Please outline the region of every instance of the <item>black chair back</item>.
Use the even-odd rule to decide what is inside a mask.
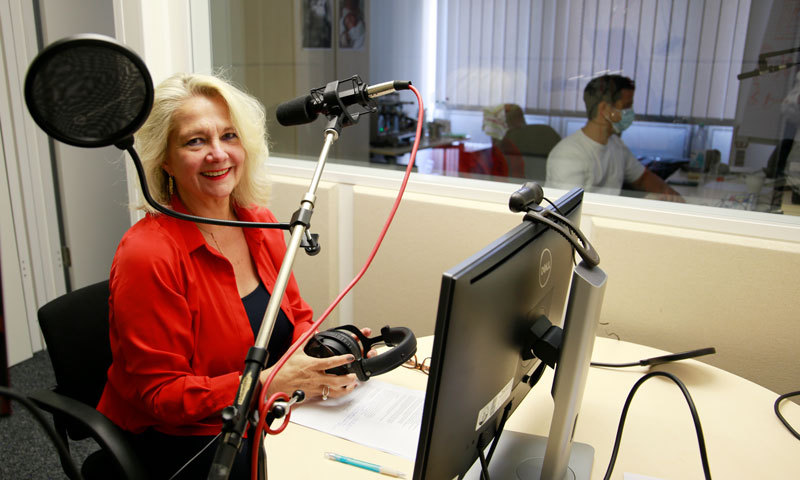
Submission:
[[[134,480],[143,480],[149,477],[124,431],[95,409],[101,396],[107,380],[107,371],[112,361],[109,337],[109,285],[107,280],[74,291],[53,300],[40,308],[38,313],[39,323],[45,339],[55,374],[57,384],[54,390],[42,390],[30,393],[30,398],[40,408],[52,414],[56,430],[66,444],[68,437],[74,440],[82,440],[91,437],[101,448],[85,459],[81,467],[82,476],[86,479],[101,479],[114,478]]]
[[[544,182],[546,175],[546,163],[549,153],[561,139],[560,135],[551,127],[545,124],[530,124],[508,130],[504,138],[503,143],[512,143],[523,157],[525,166],[525,178]]]
[[[561,136],[551,126],[544,124],[531,124],[516,128],[509,129],[504,138],[515,144],[521,154],[546,158],[554,146],[561,140]]]
[[[107,378],[107,372],[112,360],[109,339],[109,287],[107,280],[81,288],[53,300],[40,308],[38,312],[39,323],[47,346],[56,379],[56,392],[80,401],[92,407],[96,407],[102,394]],[[88,434],[81,429],[67,423],[67,429],[72,439],[86,438]]]

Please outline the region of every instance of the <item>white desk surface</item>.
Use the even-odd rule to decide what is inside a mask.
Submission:
[[[683,196],[687,203],[744,210],[768,211],[772,208],[771,203],[774,186],[774,180],[766,179],[756,195],[750,193],[745,179],[747,175],[739,173],[717,176],[709,174],[703,174],[698,180],[698,186],[691,186],[669,183],[674,180],[683,181],[688,180],[687,173],[679,169],[670,176],[667,182],[674,189]]]
[[[685,383],[696,405],[704,433],[712,479],[798,478],[800,474],[800,442],[787,431],[774,414],[773,407],[777,394],[740,377],[692,359],[655,367],[674,374]],[[663,479],[684,479],[703,478],[696,436],[688,407],[677,385],[662,376],[646,381],[636,393],[627,416],[621,446],[612,478],[622,480],[624,472],[641,474]],[[390,477],[324,459],[324,451],[332,451],[406,472],[409,479],[413,474],[413,462],[291,423],[282,434],[268,438],[269,478],[281,480],[300,478],[353,479],[386,479]],[[625,400],[632,386],[649,369],[639,367],[622,369],[590,368],[574,441],[588,443],[596,449],[591,479],[603,478],[611,453],[619,419]],[[541,435],[547,435],[553,407],[549,392],[554,372],[548,368],[542,378],[507,422],[506,429]],[[597,337],[592,360],[609,363],[625,363],[668,353],[650,347]],[[426,388],[427,376],[417,371],[400,368],[377,378],[418,390]],[[782,413],[795,428],[800,429],[800,406],[788,400],[782,403]],[[432,349],[432,336],[418,339],[418,359]],[[687,349],[703,347],[707,345],[687,345]]]

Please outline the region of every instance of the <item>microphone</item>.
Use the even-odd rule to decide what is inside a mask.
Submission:
[[[523,186],[512,194],[509,200],[509,207],[512,212],[525,212],[530,205],[538,205],[542,202],[544,195],[542,187],[537,182],[526,182]]]
[[[761,68],[748,72],[744,72],[736,76],[738,80],[759,76],[765,74],[777,72],[799,64],[800,62],[796,63],[782,64],[781,65],[769,66]]]
[[[352,85],[339,92],[338,87],[339,82],[333,82],[325,87],[315,89],[308,95],[302,96],[277,105],[276,116],[279,123],[284,126],[294,126],[314,122],[320,113],[326,116],[333,115],[339,115],[344,108],[357,104],[370,109],[373,105],[371,99],[401,90],[406,90],[411,85],[411,81],[389,81],[370,86],[354,80]]]

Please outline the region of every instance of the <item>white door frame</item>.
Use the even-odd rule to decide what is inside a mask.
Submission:
[[[28,357],[43,347],[36,315],[39,306],[65,292],[66,287],[61,255],[61,242],[59,233],[49,145],[47,137],[35,124],[27,112],[23,93],[25,72],[38,50],[35,15],[32,2],[23,0],[0,0],[0,34],[3,74],[0,78],[0,124],[3,130],[3,172],[7,179],[10,211],[2,211],[3,228],[13,228],[16,249],[9,245],[3,252],[3,263],[13,263],[14,270],[19,272],[18,285],[3,283],[7,311],[24,312],[24,317],[6,315],[6,321],[15,332],[27,331],[27,336],[22,334],[9,338],[9,363],[13,364]]]

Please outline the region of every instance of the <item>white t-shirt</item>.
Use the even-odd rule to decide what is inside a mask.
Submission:
[[[551,187],[569,189],[576,187],[582,187],[587,191],[619,195],[624,181],[634,182],[644,173],[645,167],[640,163],[617,135],[611,135],[606,145],[601,144],[586,136],[580,128],[579,130],[560,141],[548,155],[546,166],[546,186]]]
[[[796,191],[800,192],[800,71],[796,76],[796,81],[794,85],[783,101],[781,107],[781,111],[789,121],[795,123],[798,127],[794,137],[792,146],[788,155],[784,171],[786,176],[787,183]]]

